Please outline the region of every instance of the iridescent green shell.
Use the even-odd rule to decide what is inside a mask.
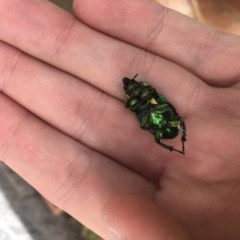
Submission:
[[[124,88],[126,93],[126,97],[125,106],[135,113],[140,124],[141,128],[150,131],[155,137],[155,141],[163,147],[171,151],[176,151],[180,153],[185,154],[184,143],[186,140],[186,130],[185,123],[181,119],[173,106],[161,95],[148,83],[140,81],[139,82],[134,79],[138,76],[136,75],[133,79],[123,78]],[[178,150],[173,147],[168,145],[161,142],[161,139],[172,139],[178,136],[180,130],[182,133],[181,141],[182,143],[182,150]]]

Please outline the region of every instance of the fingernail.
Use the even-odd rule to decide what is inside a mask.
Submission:
[[[125,240],[125,239],[120,232],[116,230],[117,229],[110,227],[112,226],[108,226],[108,230],[109,240]]]
[[[108,234],[109,238],[107,239],[112,240],[127,240],[127,238],[123,235],[121,231],[120,231],[115,227],[117,226],[115,221],[111,219],[111,221],[108,217],[106,218],[105,219],[108,229]]]

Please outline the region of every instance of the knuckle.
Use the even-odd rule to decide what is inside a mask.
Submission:
[[[157,7],[156,12],[154,15],[154,18],[153,23],[148,33],[147,38],[146,49],[151,48],[155,47],[154,46],[158,41],[158,40],[162,34],[162,33],[164,30],[165,23],[168,17],[169,13],[169,11],[166,7],[159,5],[159,7]]]
[[[198,46],[196,51],[195,58],[193,61],[191,68],[194,73],[200,71],[199,69],[205,64],[206,64],[207,60],[215,50],[220,41],[220,32],[217,31],[213,29],[210,29]]]
[[[20,52],[2,51],[2,53],[0,56],[0,62],[1,60],[0,67],[0,73],[1,77],[0,82],[0,88],[2,92],[5,92],[9,85],[11,80],[13,79],[16,73],[19,68],[21,63],[21,59],[22,53]],[[6,46],[1,46],[0,48],[6,48]]]
[[[17,142],[19,137],[20,131],[23,127],[23,126],[26,122],[28,120],[29,116],[30,113],[26,111],[26,113],[20,118],[16,121],[15,121],[7,127],[6,126],[5,134],[2,135],[1,143],[0,147],[0,151],[2,156],[7,156],[10,150],[11,151],[12,151],[14,147],[13,146],[18,143]]]
[[[71,39],[71,33],[72,33],[74,28],[76,24],[76,20],[74,19],[72,19],[68,21],[60,28],[60,30],[58,34],[56,34],[52,50],[53,52],[53,57],[54,55],[57,59],[58,57],[65,46],[69,39]]]
[[[80,147],[75,155],[70,159],[68,159],[68,163],[64,166],[64,170],[62,180],[60,181],[59,182],[58,186],[54,195],[59,205],[65,208],[71,203],[73,196],[74,195],[85,185],[84,183],[93,170],[92,164],[94,160],[92,156],[93,152],[83,147]],[[80,191],[84,191],[83,189]],[[75,157],[78,156],[77,158]]]
[[[183,99],[182,104],[183,107],[181,107],[184,117],[190,116],[192,114],[197,110],[198,112],[202,105],[203,107],[209,100],[213,93],[213,89],[211,87],[205,86],[204,86],[200,83],[193,88],[192,89],[191,93],[189,94]]]

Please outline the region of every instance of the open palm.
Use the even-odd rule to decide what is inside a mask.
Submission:
[[[145,0],[102,1],[76,0],[74,4],[75,18],[46,1],[40,0],[1,0],[0,5],[0,87],[1,91],[0,100],[0,158],[50,200],[107,239],[112,235],[117,239],[199,239],[212,240],[239,239],[240,202],[240,76],[240,38],[216,32],[172,11],[167,10],[153,1]],[[176,109],[186,124],[187,132],[186,152],[184,156],[164,149],[154,142],[154,137],[149,133],[141,129],[134,114],[124,107],[123,77],[133,77],[137,72],[140,80],[149,81]],[[166,142],[177,147],[181,146],[180,138]]]

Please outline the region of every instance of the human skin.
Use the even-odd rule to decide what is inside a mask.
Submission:
[[[74,2],[74,17],[45,0],[0,0],[0,159],[20,175],[49,200],[106,239],[171,240],[191,239],[196,240],[238,240],[240,236],[240,185],[240,107],[240,41],[238,37],[217,32],[175,12],[165,9],[154,1],[146,0],[79,0]],[[138,72],[138,79],[150,82],[177,110],[187,127],[186,155],[167,151],[156,144],[152,135],[140,128],[133,113],[124,107],[123,77],[133,77]],[[178,138],[170,141],[173,146],[182,146]]]

